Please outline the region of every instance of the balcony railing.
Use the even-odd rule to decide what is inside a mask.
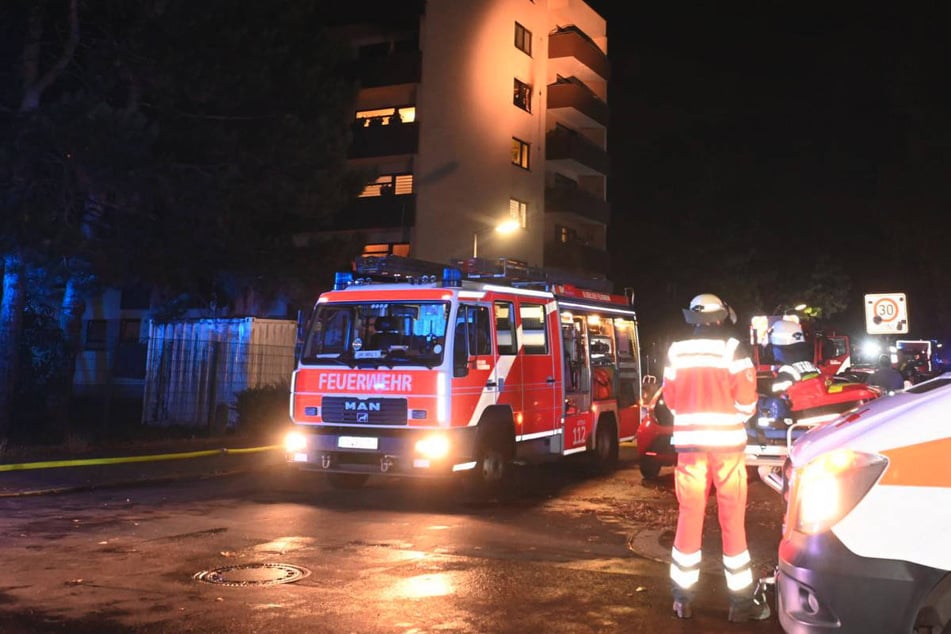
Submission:
[[[578,243],[547,242],[544,246],[543,256],[546,268],[551,267],[569,271],[603,277],[609,277],[610,257],[606,251]]]
[[[547,85],[547,106],[548,110],[563,109],[570,109],[576,111],[586,119],[589,127],[593,127],[596,125],[607,126],[609,121],[609,109],[608,104],[599,98],[588,88],[579,82],[569,81],[563,81]]]
[[[357,60],[353,62],[353,73],[362,88],[367,88],[403,84],[419,83],[421,79],[422,55],[421,51],[401,51],[386,55]]]
[[[610,221],[610,206],[608,202],[576,187],[558,186],[546,187],[545,194],[545,213],[572,213],[590,220],[607,225]]]
[[[407,195],[388,195],[360,198],[354,201],[335,216],[330,229],[340,231],[384,228],[411,227],[415,225],[416,194]]]
[[[418,151],[419,131],[417,122],[395,124],[362,126],[355,124],[352,130],[352,139],[348,154],[349,158],[361,158],[410,154],[414,154]]]
[[[579,134],[563,128],[558,128],[546,134],[546,160],[551,161],[572,161],[581,173],[609,175],[610,163],[607,152]]]
[[[574,58],[589,68],[596,74],[605,80],[609,80],[610,70],[610,64],[608,58],[597,45],[576,29],[568,28],[549,34],[549,59],[555,59],[569,57]]]

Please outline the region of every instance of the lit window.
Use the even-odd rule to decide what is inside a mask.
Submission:
[[[529,157],[530,145],[525,142],[513,137],[512,142],[512,163],[521,167],[524,169],[529,169],[530,165]]]
[[[514,199],[510,199],[510,206],[509,211],[510,217],[517,221],[522,229],[527,228],[527,207],[528,203],[512,198]]]
[[[531,43],[532,35],[530,31],[520,24],[516,22],[515,25],[515,37],[514,42],[516,47],[531,57],[532,51],[532,47]]]
[[[514,80],[513,103],[520,108],[528,112],[531,112],[531,98],[532,94],[531,87],[527,84],[517,79]]]
[[[413,194],[413,174],[389,174],[380,176],[372,182],[365,186],[359,197],[363,198],[368,197],[375,197],[387,195],[406,195]]]
[[[375,243],[364,245],[362,256],[375,256],[379,257],[389,255],[396,255],[405,257],[409,256],[409,245],[406,243]]]
[[[394,107],[357,111],[355,114],[355,123],[360,127],[366,127],[399,124],[400,123],[410,123],[415,121],[415,106],[407,106],[403,107]]]

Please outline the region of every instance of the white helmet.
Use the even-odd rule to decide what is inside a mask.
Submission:
[[[696,296],[691,300],[689,308],[683,310],[685,320],[688,324],[697,325],[707,325],[722,321],[728,317],[735,323],[736,319],[734,311],[716,295],[709,293],[703,293]]]
[[[799,323],[784,319],[775,322],[769,332],[769,341],[772,345],[785,346],[804,342],[805,337],[801,326]]]

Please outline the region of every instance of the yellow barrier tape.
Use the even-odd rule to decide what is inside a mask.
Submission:
[[[232,449],[225,448],[178,453],[145,455],[139,456],[117,457],[73,460],[67,460],[9,464],[0,464],[0,472],[37,469],[100,465],[182,459],[186,459],[223,454],[242,454],[268,451],[281,448],[280,444],[260,447]]]

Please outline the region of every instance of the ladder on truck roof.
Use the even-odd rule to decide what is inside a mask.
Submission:
[[[479,280],[491,280],[503,283],[523,283],[546,284],[552,282],[545,271],[539,268],[529,266],[521,261],[503,258],[495,260],[480,258],[471,258],[467,260],[456,260],[446,265],[397,255],[359,256],[354,260],[354,271],[359,275],[389,279],[408,279],[423,275],[441,277],[447,268],[457,269],[461,274],[462,279]]]
[[[602,290],[590,290],[572,280],[558,279],[556,275],[537,267],[532,267],[521,261],[507,258],[489,259],[476,257],[463,260],[455,260],[447,265],[396,255],[358,256],[354,261],[354,272],[358,275],[381,281],[419,281],[423,278],[431,278],[425,281],[436,281],[446,276],[448,270],[467,280],[502,284],[518,288],[533,288],[550,291],[558,295],[616,304],[630,304],[633,298],[617,296]]]

